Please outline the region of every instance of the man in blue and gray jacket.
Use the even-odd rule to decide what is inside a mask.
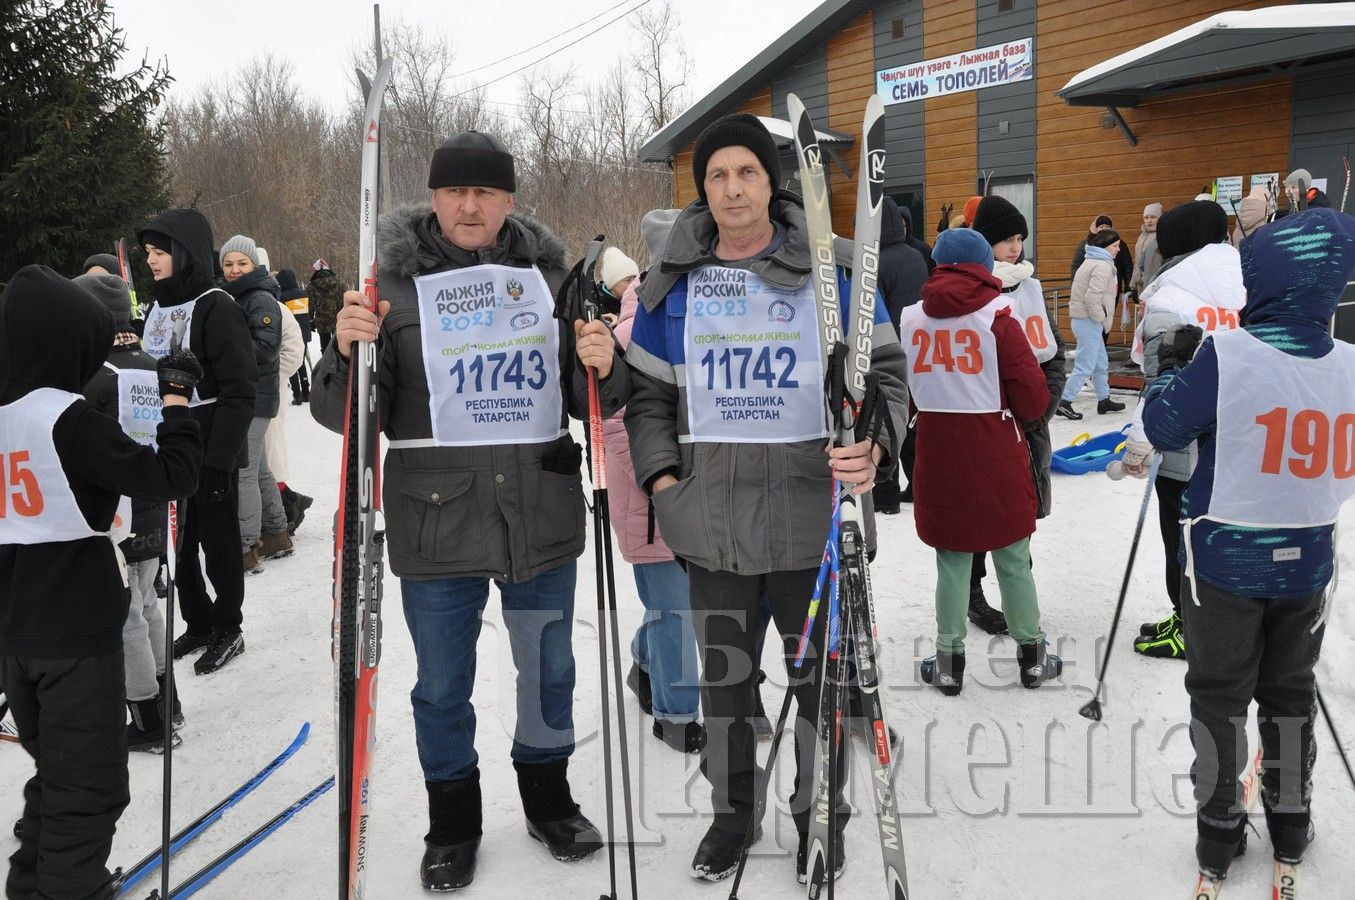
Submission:
[[[1261,796],[1276,859],[1297,863],[1310,841],[1315,704],[1314,670],[1325,629],[1327,589],[1333,575],[1333,530],[1342,504],[1355,493],[1355,346],[1332,340],[1330,326],[1338,299],[1355,268],[1355,218],[1326,209],[1312,209],[1259,230],[1240,245],[1246,296],[1241,329],[1217,332],[1196,349],[1200,329],[1175,325],[1159,349],[1160,373],[1145,395],[1144,426],[1150,442],[1159,450],[1179,450],[1198,440],[1199,458],[1182,500],[1182,599],[1195,762],[1192,772],[1198,809],[1197,855],[1202,874],[1222,878],[1242,839],[1246,821],[1238,777],[1246,756],[1245,726],[1249,702],[1255,698],[1265,766]]]

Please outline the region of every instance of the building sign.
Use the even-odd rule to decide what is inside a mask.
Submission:
[[[1235,176],[1220,176],[1215,181],[1215,199],[1230,215],[1236,208],[1236,204],[1240,203],[1243,197],[1242,189],[1243,185],[1243,175]]]
[[[886,105],[909,102],[1033,79],[1033,39],[1025,39],[924,61],[908,65],[877,71],[877,93]]]

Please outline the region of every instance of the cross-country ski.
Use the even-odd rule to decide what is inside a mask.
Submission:
[[[1050,898],[1348,900],[1355,876],[1355,625],[1343,541],[1355,528],[1355,219],[1348,211],[1355,127],[1355,2],[954,3],[949,0],[662,0],[327,6],[314,1],[158,5],[130,0],[15,0],[0,17],[0,187],[0,878],[6,900],[538,898],[682,900]]]

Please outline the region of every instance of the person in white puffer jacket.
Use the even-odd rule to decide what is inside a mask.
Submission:
[[[1142,367],[1148,383],[1157,376],[1158,346],[1184,328],[1197,328],[1206,333],[1239,328],[1240,313],[1246,301],[1239,251],[1229,243],[1226,214],[1214,201],[1191,201],[1169,210],[1158,223],[1158,243],[1166,263],[1141,294],[1145,314],[1136,333],[1130,359]],[[1181,629],[1180,606],[1181,567],[1178,562],[1181,498],[1195,465],[1194,447],[1185,451],[1164,453],[1153,485],[1158,498],[1159,522],[1166,556],[1165,579],[1173,612],[1158,622],[1145,623],[1134,640],[1136,652],[1159,658],[1184,658],[1185,650]],[[1134,414],[1122,470],[1136,477],[1147,477],[1153,452],[1142,425],[1143,403],[1141,399]]]

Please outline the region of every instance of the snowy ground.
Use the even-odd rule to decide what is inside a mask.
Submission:
[[[1095,726],[1076,714],[1094,685],[1096,652],[1110,623],[1144,482],[1055,475],[1055,511],[1033,539],[1045,627],[1069,664],[1062,683],[1031,692],[1016,686],[1013,642],[971,631],[966,690],[952,699],[916,683],[916,663],[932,652],[934,564],[907,514],[881,519],[881,556],[873,568],[889,716],[908,748],[898,782],[913,895],[919,898],[1044,897],[1184,898],[1194,881],[1193,810],[1189,789],[1184,662],[1148,660],[1131,652],[1130,637],[1139,622],[1162,614],[1162,555],[1152,508],[1111,668],[1103,723]],[[320,429],[303,408],[286,408],[294,488],[317,498],[296,538],[297,554],[247,578],[246,655],[215,676],[197,679],[188,665],[179,666],[187,725],[175,761],[175,825],[196,816],[281,750],[304,721],[312,722],[312,740],[289,764],[175,862],[176,883],[325,778],[333,770],[332,673],[329,656],[331,523],[337,490],[339,438]],[[609,884],[605,854],[575,865],[556,863],[525,832],[508,752],[514,711],[512,670],[497,605],[491,600],[480,645],[476,700],[486,809],[478,876],[465,897],[597,897]],[[417,871],[427,820],[407,693],[413,682],[413,653],[400,611],[398,581],[389,575],[374,784],[370,898],[421,896]],[[645,897],[724,898],[729,887],[689,879],[689,858],[708,824],[709,793],[694,760],[660,745],[626,693],[632,764],[638,773],[639,879]],[[334,896],[335,796],[331,791],[201,893],[204,898],[272,897],[321,898]],[[1350,897],[1355,864],[1344,848],[1355,829],[1355,803],[1327,729],[1321,724],[1315,812],[1320,836],[1303,867],[1307,898]],[[571,772],[576,797],[599,826],[604,820],[591,548],[580,561],[576,640],[578,747]],[[132,803],[120,822],[111,864],[129,865],[159,843],[160,759],[135,753],[131,761]],[[1355,618],[1344,585],[1322,661],[1326,697],[1348,742],[1355,740]],[[783,801],[739,892],[745,900],[802,895],[792,873],[795,838]],[[847,831],[848,866],[837,896],[866,899],[883,894],[869,797],[855,777],[850,798],[861,814]],[[31,763],[14,744],[0,746],[0,823],[16,819]],[[1253,839],[1253,850],[1234,865],[1228,897],[1269,896],[1269,841]],[[1123,425],[1128,415],[1096,416],[1077,422],[1054,419],[1055,446]],[[618,578],[626,637],[641,608],[624,566]],[[763,697],[774,715],[782,692],[768,684]],[[0,853],[14,844],[7,827],[0,830]],[[782,686],[785,679],[769,656],[765,667]],[[865,758],[858,744],[855,773],[864,772]],[[1355,572],[1348,543],[1342,569]],[[1355,504],[1343,524],[1355,529]],[[1086,393],[1077,405],[1095,409]]]

